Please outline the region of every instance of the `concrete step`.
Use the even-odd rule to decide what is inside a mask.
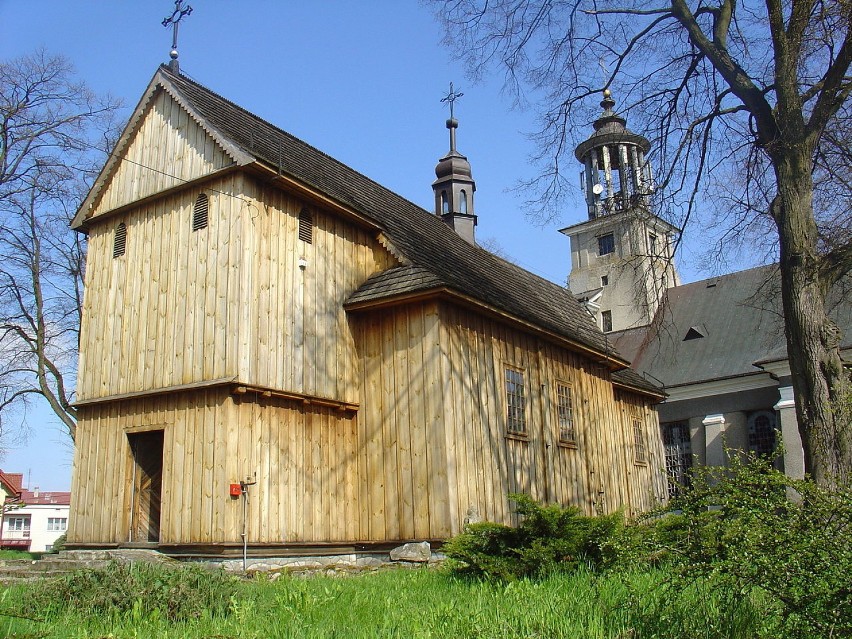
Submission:
[[[91,570],[105,567],[114,561],[123,563],[140,562],[170,562],[174,560],[155,551],[144,549],[110,549],[108,550],[71,550],[45,555],[40,560],[19,559],[0,560],[0,583],[6,584],[60,576],[79,570]]]

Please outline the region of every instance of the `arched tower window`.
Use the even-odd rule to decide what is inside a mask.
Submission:
[[[441,211],[445,214],[450,212],[449,202],[448,197],[446,191],[441,191]]]
[[[313,217],[309,209],[303,208],[299,214],[299,239],[304,242],[311,244],[312,242]]]
[[[195,202],[193,213],[192,231],[196,231],[207,227],[208,223],[208,208],[209,202],[207,194],[201,193],[198,196]]]
[[[114,238],[113,257],[116,258],[124,255],[126,247],[126,239],[127,231],[125,223],[121,221],[115,229]]]
[[[460,212],[463,214],[467,214],[468,208],[467,195],[465,190],[460,190]]]

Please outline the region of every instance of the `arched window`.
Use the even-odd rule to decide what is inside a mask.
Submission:
[[[448,197],[446,191],[441,191],[441,211],[445,214],[450,212],[449,202]]]
[[[465,190],[460,190],[460,212],[463,214],[467,214],[468,208],[467,195]]]
[[[749,451],[761,456],[769,456],[773,454],[777,445],[776,428],[776,417],[774,413],[769,411],[758,411],[751,414],[748,418],[748,431]]]
[[[125,223],[122,222],[118,224],[115,230],[114,237],[113,257],[116,258],[124,255],[126,246],[126,236],[127,232]]]
[[[312,235],[313,219],[312,215],[308,209],[303,208],[299,215],[299,239],[309,244],[312,244]]]
[[[192,230],[196,231],[207,227],[208,223],[208,207],[209,203],[207,194],[201,193],[198,196],[195,202],[193,214]]]

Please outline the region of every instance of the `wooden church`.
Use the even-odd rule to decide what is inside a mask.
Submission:
[[[514,521],[508,494],[521,491],[543,501],[577,505],[586,513],[647,510],[666,496],[663,455],[655,406],[663,394],[628,367],[570,292],[497,257],[475,244],[474,184],[469,163],[455,148],[456,120],[449,119],[450,151],[436,166],[435,211],[428,212],[177,72],[167,65],[158,69],[72,226],[89,237],[78,385],[79,416],[68,544],[76,548],[148,543],[169,553],[222,552],[241,546],[243,533],[251,552],[325,552],[384,547],[409,540],[445,540],[471,520]]]

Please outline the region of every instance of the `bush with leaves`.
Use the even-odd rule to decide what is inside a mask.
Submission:
[[[489,522],[470,524],[462,532],[444,545],[442,551],[453,561],[452,565],[458,572],[478,576],[502,579],[543,576],[560,567],[584,564],[594,567],[606,566],[615,559],[617,545],[613,542],[624,530],[623,515],[619,512],[604,516],[590,517],[582,515],[576,507],[563,507],[556,505],[542,505],[523,494],[513,494],[509,496],[516,504],[521,520],[517,528]]]
[[[28,591],[25,608],[55,613],[72,608],[86,615],[134,615],[140,617],[161,617],[175,622],[197,618],[204,614],[223,615],[228,613],[232,596],[236,593],[237,579],[222,571],[189,564],[166,565],[139,562],[126,564],[114,562],[102,569],[77,571],[64,577],[42,583],[39,587]]]
[[[686,588],[702,579],[737,593],[762,592],[781,611],[786,637],[829,637],[852,636],[852,491],[849,486],[826,489],[809,480],[794,480],[773,469],[770,461],[753,457],[743,460],[734,455],[729,468],[704,468],[697,472],[691,489],[668,505],[677,515],[655,513],[657,520],[645,536],[646,548],[673,561],[678,578],[674,582],[675,587]]]

